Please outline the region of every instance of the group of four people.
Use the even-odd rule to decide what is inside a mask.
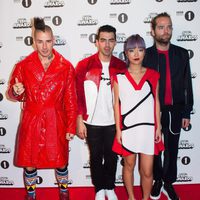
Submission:
[[[86,139],[90,154],[90,165],[92,182],[95,187],[95,200],[105,200],[105,196],[110,200],[118,200],[117,196],[114,190],[117,165],[118,153],[124,158],[123,177],[129,200],[134,200],[133,184],[134,180],[133,173],[136,162],[136,155],[139,154],[139,169],[140,173],[143,199],[159,199],[163,187],[170,199],[175,200],[179,199],[172,185],[176,181],[178,144],[181,127],[188,127],[190,122],[190,114],[193,104],[193,96],[188,53],[186,49],[170,44],[172,33],[172,22],[170,16],[166,13],[160,13],[152,21],[152,35],[156,43],[146,50],[144,39],[138,34],[129,36],[124,45],[125,62],[112,55],[116,42],[116,29],[109,25],[102,26],[98,29],[96,40],[97,53],[80,61],[75,67],[53,48],[54,40],[52,29],[44,23],[43,19],[34,17],[34,42],[36,50],[16,65],[11,77],[8,92],[10,97],[23,103],[22,115],[16,142],[15,165],[24,168],[24,181],[27,191],[26,200],[32,200],[36,198],[35,192],[37,173],[37,169],[44,168],[54,168],[60,191],[60,200],[69,200],[68,181],[68,142],[76,135],[82,139]],[[164,149],[164,160],[162,165],[161,153]],[[164,146],[162,142],[161,130],[164,136]],[[152,188],[153,177],[155,181]]]

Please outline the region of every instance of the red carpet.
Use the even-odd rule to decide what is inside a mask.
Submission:
[[[181,198],[181,200],[200,200],[200,184],[192,184],[188,185],[175,185],[175,188],[177,192]],[[94,200],[94,188],[92,187],[74,187],[70,188],[70,200]],[[4,189],[0,187],[0,200],[24,200],[25,190],[20,188],[13,189],[9,188]],[[58,189],[56,188],[37,188],[37,200],[58,200]],[[119,199],[120,200],[127,200],[127,195],[125,190],[124,187],[120,186],[116,187],[116,192]],[[136,186],[134,189],[136,196],[137,200],[141,200],[141,194],[140,187]],[[160,200],[167,200],[167,198],[163,195],[162,195]]]

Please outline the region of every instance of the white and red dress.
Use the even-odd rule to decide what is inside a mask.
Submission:
[[[138,84],[134,80],[128,71],[123,74],[118,74],[115,80],[118,84],[119,92],[119,99],[120,107],[119,107],[121,118],[120,122],[122,133],[122,146],[115,140],[113,147],[113,151],[124,156],[129,155],[132,153],[143,153],[148,155],[152,155],[156,154],[163,149],[163,144],[159,143],[156,145],[155,141],[156,119],[155,111],[156,107],[156,99],[155,97],[156,93],[156,89],[158,82],[160,76],[159,73],[151,69],[147,69],[145,73]]]

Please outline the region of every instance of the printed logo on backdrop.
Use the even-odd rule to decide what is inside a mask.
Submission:
[[[197,73],[195,72],[191,74],[191,78],[193,79],[197,77]],[[193,112],[192,110],[191,114],[195,114],[194,110]]]
[[[128,15],[125,13],[121,13],[120,15],[119,13],[118,19],[120,23],[126,23],[128,20]]]
[[[10,168],[8,167],[10,166],[8,161],[4,160],[2,162],[1,160],[0,166],[1,164],[1,168],[6,169]]]
[[[96,41],[96,36],[98,36],[94,33],[93,33],[89,35],[89,40],[91,43],[95,43]]]
[[[55,37],[55,44],[53,45],[58,46],[62,46],[66,45],[66,40],[60,36],[58,35],[53,36]]]
[[[151,23],[152,19],[158,14],[156,13],[149,13],[149,15],[145,18],[143,22],[146,23]]]
[[[0,127],[0,136],[5,136],[6,134],[6,129],[4,127]]]
[[[179,173],[177,177],[176,183],[177,182],[191,182],[193,179],[193,177],[188,175],[187,173]]]
[[[156,2],[162,2],[164,0],[156,0]]]
[[[117,5],[130,4],[131,2],[131,0],[110,0],[110,4],[113,5]]]
[[[181,160],[181,161],[183,165],[187,165],[190,164],[191,160],[190,157],[186,156],[184,156]]]
[[[28,36],[24,38],[24,41],[25,45],[30,46],[34,45],[33,44],[33,38],[30,36]]]
[[[47,8],[62,7],[66,4],[65,3],[63,0],[49,0],[45,2],[44,7]]]
[[[123,182],[123,180],[122,175],[118,175],[115,180],[115,184],[122,184]]]
[[[182,129],[187,132],[191,130],[192,129],[192,125],[190,123],[189,126],[185,128]]]
[[[179,145],[179,149],[187,149],[187,150],[195,148],[194,147],[194,143],[190,143],[189,140],[180,140]]]
[[[0,101],[4,100],[3,99],[3,96],[0,92]]]
[[[122,59],[121,60],[125,61],[125,56],[123,51],[119,53],[118,58]]]
[[[192,11],[187,11],[185,14],[185,19],[188,21],[192,21],[194,19],[195,15]]]
[[[14,185],[14,181],[8,179],[8,177],[0,177],[0,185],[5,186]]]
[[[88,3],[92,5],[96,4],[97,2],[97,0],[88,0]]]
[[[18,18],[16,23],[14,23],[13,28],[16,29],[27,28],[31,28],[32,27],[31,22],[32,21],[25,19],[27,18]]]
[[[54,18],[53,16],[52,23],[56,26],[57,26],[61,25],[62,21],[62,18],[59,16],[55,16]]]
[[[4,79],[0,79],[0,85],[1,85],[5,84],[5,80]]]
[[[22,3],[23,7],[28,8],[31,6],[32,2],[32,0],[22,0]]]
[[[3,113],[0,109],[0,120],[5,120],[9,117],[8,116],[7,114],[3,114]]]
[[[192,57],[193,59],[194,53],[191,49],[188,49],[189,58],[191,59]]]
[[[0,145],[0,153],[10,153],[11,151],[11,149],[6,147],[5,145],[1,144]]]
[[[193,35],[191,31],[184,31],[183,31],[181,36],[180,34],[177,38],[177,41],[195,41],[199,38],[198,37],[197,35]]]
[[[97,19],[93,19],[91,15],[86,15],[82,16],[82,19],[78,21],[78,24],[76,25],[81,26],[86,26],[97,25],[98,24],[98,20]]]
[[[83,168],[87,168],[85,169],[90,168],[90,161],[88,160],[85,164],[84,162]]]
[[[43,183],[43,178],[41,176],[37,176],[36,182],[38,185]]]
[[[193,2],[197,2],[199,0],[177,0],[178,3],[182,3]]]
[[[124,43],[125,42],[127,37],[126,37],[125,33],[117,33],[116,38],[117,43]]]
[[[0,43],[0,48],[4,47],[3,46],[3,43],[1,41]]]

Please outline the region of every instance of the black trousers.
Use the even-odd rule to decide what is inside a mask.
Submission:
[[[154,156],[154,180],[162,180],[167,183],[172,183],[176,182],[177,176],[177,162],[178,150],[181,127],[182,120],[181,113],[182,112],[172,111],[164,111],[163,113],[162,111],[161,119],[162,131],[164,135],[164,142],[165,150],[163,154],[163,161],[162,158],[162,154],[161,152],[158,156]]]
[[[86,123],[87,131],[87,142],[89,147],[90,155],[90,165],[92,182],[95,187],[95,191],[97,192],[102,189],[114,189],[115,185],[115,179],[117,164],[117,154],[115,154],[112,150],[113,141],[115,136],[115,125],[107,126],[97,126],[87,125]]]

